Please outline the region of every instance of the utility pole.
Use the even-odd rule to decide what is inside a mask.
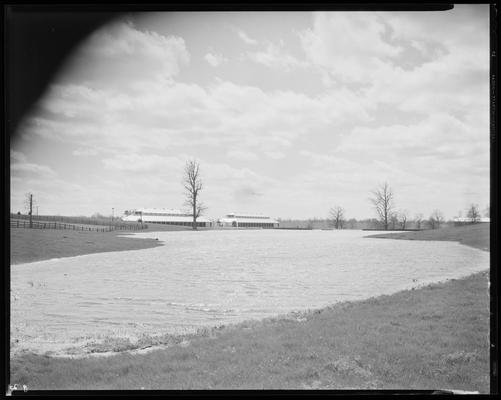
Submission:
[[[29,205],[30,209],[29,214],[29,220],[30,228],[32,228],[32,214],[33,200],[33,196],[30,192],[29,199]]]

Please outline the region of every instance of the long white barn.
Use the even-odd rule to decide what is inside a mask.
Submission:
[[[139,209],[126,210],[121,218],[123,221],[151,223],[182,226],[192,226],[193,218],[191,214],[177,209],[155,208],[137,208]],[[207,227],[211,226],[211,221],[203,217],[197,217],[197,227]]]
[[[453,222],[456,224],[469,224],[473,222],[471,218],[465,217],[454,217]],[[480,223],[488,223],[490,222],[490,218],[488,217],[481,217],[475,222]]]
[[[223,227],[248,228],[279,228],[279,223],[277,220],[273,219],[268,216],[252,214],[234,213],[228,213],[225,218],[218,219],[218,225]]]

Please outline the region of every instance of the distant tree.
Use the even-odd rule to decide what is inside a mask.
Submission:
[[[490,218],[490,207],[488,204],[484,210],[484,217]]]
[[[355,228],[357,224],[357,220],[354,218],[352,218],[347,221],[348,229],[355,229]]]
[[[421,229],[422,224],[424,216],[420,213],[417,213],[414,218],[415,224],[417,229]]]
[[[332,207],[329,213],[329,223],[330,225],[335,227],[335,229],[343,229],[345,221],[345,211],[342,207],[338,206]]]
[[[380,221],[382,224],[385,230],[387,230],[389,225],[390,220],[394,205],[394,198],[393,193],[389,185],[385,182],[373,191],[372,192],[373,197],[369,199],[373,204]]]
[[[391,229],[394,230],[396,229],[399,222],[398,214],[396,212],[392,212],[390,215],[390,221]]]
[[[198,162],[194,160],[186,162],[184,173],[184,185],[186,197],[186,204],[191,208],[193,220],[192,225],[193,230],[197,230],[197,219],[206,209],[203,204],[199,200],[199,195],[203,187],[203,185],[200,174],[200,166]]]
[[[480,221],[481,215],[477,204],[471,204],[467,211],[467,218],[469,218],[471,223],[475,223]]]
[[[441,224],[444,222],[444,217],[441,211],[437,209],[435,209],[430,216],[428,221],[431,228],[432,229],[439,229]]]
[[[400,222],[400,228],[403,230],[405,230],[407,225],[408,215],[409,214],[407,210],[400,210],[398,214],[399,224]]]
[[[375,229],[379,229],[381,225],[381,223],[379,219],[373,218],[366,221],[364,225],[367,227],[369,227]]]

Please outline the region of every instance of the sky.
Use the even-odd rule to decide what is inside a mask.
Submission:
[[[473,202],[483,211],[489,204],[489,5],[456,5],[453,10],[436,12],[234,12],[146,13],[125,15],[93,32],[70,56],[37,104],[24,118],[11,145],[11,212],[26,212],[25,193],[32,192],[40,214],[79,215],[120,215],[125,210],[143,207],[186,209],[182,175],[187,160],[198,161],[204,186],[200,196],[209,218],[219,218],[230,212],[263,214],[278,218],[326,218],[331,207],[343,206],[347,218],[376,218],[370,193],[386,181],[393,190],[396,210],[427,216],[439,208],[447,219],[460,215]]]

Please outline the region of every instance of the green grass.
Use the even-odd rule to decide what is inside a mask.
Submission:
[[[486,250],[490,250],[490,224],[486,223],[480,223],[478,224],[467,225],[455,227],[447,227],[439,229],[418,231],[386,233],[367,236],[373,238],[403,239],[408,240],[426,240],[449,241],[457,241],[463,244],[471,246],[479,249]]]
[[[79,255],[111,251],[137,250],[159,246],[162,243],[154,239],[142,239],[130,237],[121,237],[118,235],[125,235],[129,232],[124,231],[104,232],[45,229],[37,229],[19,228],[11,227],[10,231],[11,247],[11,264],[15,264],[31,262],[54,258],[75,256]]]

